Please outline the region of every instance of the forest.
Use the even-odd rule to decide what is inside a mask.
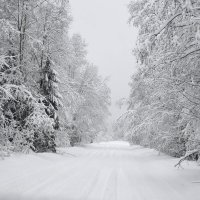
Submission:
[[[56,152],[56,147],[66,146],[70,144],[73,145],[82,141],[88,142],[92,142],[97,135],[102,131],[106,129],[106,120],[109,115],[110,95],[110,90],[107,85],[107,79],[100,76],[96,66],[87,60],[87,45],[83,38],[78,34],[70,34],[70,26],[73,21],[68,0],[56,0],[52,1],[40,0],[1,0],[0,3],[0,134],[0,156],[6,156],[13,152],[29,152],[29,150],[36,152]]]
[[[200,38],[200,0],[62,0],[0,0],[0,200],[141,200],[199,200],[200,182]],[[124,108],[120,110],[116,105]]]
[[[102,77],[98,73],[98,68],[87,60],[87,44],[79,34],[70,34],[70,26],[73,21],[69,2],[65,0],[47,1],[38,0],[34,1],[26,0],[1,0],[0,9],[0,136],[0,151],[2,156],[8,155],[12,152],[27,152],[31,150],[35,152],[56,152],[56,147],[72,145],[82,142],[92,142],[100,134],[106,130],[107,126],[106,121],[109,115],[109,107],[111,103],[110,90],[107,84],[107,79]],[[131,1],[128,6],[129,14],[129,23],[138,30],[138,37],[136,46],[132,51],[137,60],[137,72],[133,74],[130,83],[130,96],[123,103],[128,107],[127,112],[120,116],[114,126],[114,130],[118,138],[163,152],[175,157],[188,156],[196,160],[200,151],[200,72],[199,68],[200,48],[200,2],[196,0],[163,0],[159,1],[153,0],[142,0],[138,1]]]
[[[137,73],[133,73],[130,83],[130,93],[129,98],[124,102],[128,107],[127,111],[118,119],[114,126],[117,136],[126,139],[132,143],[155,149],[159,151],[175,157],[185,156],[193,159],[197,159],[200,152],[200,56],[200,2],[197,0],[162,0],[158,1],[154,0],[131,1],[128,6],[129,12],[129,23],[138,29],[138,37],[136,46],[133,52],[137,60]]]

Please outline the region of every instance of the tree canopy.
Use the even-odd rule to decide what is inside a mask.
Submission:
[[[105,128],[105,123],[106,119],[109,114],[108,108],[110,103],[110,92],[105,79],[99,76],[97,68],[87,60],[87,46],[81,36],[77,34],[70,36],[69,31],[72,20],[69,3],[67,0],[46,1],[38,0],[33,1],[29,0],[1,0],[0,9],[0,133],[0,151],[8,153],[10,151],[27,151],[30,149],[37,152],[48,151],[56,151],[55,147],[61,145],[66,145],[75,137],[77,142],[82,140],[89,141],[94,138],[99,131]]]
[[[199,55],[200,24],[200,2],[196,0],[150,0],[131,1],[128,7],[130,15],[129,22],[139,30],[136,48],[134,49],[134,53],[137,60],[138,71],[132,77],[130,85],[131,89],[129,99],[127,99],[128,111],[122,116],[118,120],[115,127],[123,136],[132,142],[155,148],[174,156],[182,156],[188,151],[200,148],[200,137],[199,133],[200,117],[200,95],[199,91],[200,87]]]

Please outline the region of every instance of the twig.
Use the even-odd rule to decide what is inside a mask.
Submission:
[[[182,157],[177,164],[176,163],[174,167],[178,167],[176,166],[181,167],[181,163],[185,160],[190,156],[196,153],[200,152],[200,150],[194,149],[196,150],[190,151],[189,151],[185,154],[186,155]]]

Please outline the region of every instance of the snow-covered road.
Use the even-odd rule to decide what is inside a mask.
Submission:
[[[93,144],[82,147],[77,147],[64,149],[60,149],[60,154],[53,154],[49,153],[39,154],[31,154],[27,155],[17,154],[13,155],[9,158],[0,161],[0,200],[37,200],[35,199],[44,200],[190,200],[200,200],[200,183],[196,182],[200,179],[200,168],[195,163],[191,162],[184,164],[184,169],[177,169],[173,166],[178,160],[161,154],[159,157],[157,152],[153,150],[143,148],[139,146],[129,146],[129,144],[124,142],[109,142],[107,143]]]

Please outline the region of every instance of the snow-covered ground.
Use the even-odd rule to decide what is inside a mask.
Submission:
[[[35,199],[44,200],[190,200],[200,200],[200,173],[200,168],[195,162],[186,162],[183,165],[184,169],[178,169],[173,166],[178,160],[161,154],[159,157],[156,151],[136,146],[129,146],[129,144],[124,142],[109,142],[105,143],[93,144],[82,147],[76,147],[63,149],[59,149],[60,153],[56,154],[49,153],[24,155],[20,154],[15,154],[10,157],[0,161],[0,200],[37,200]]]

